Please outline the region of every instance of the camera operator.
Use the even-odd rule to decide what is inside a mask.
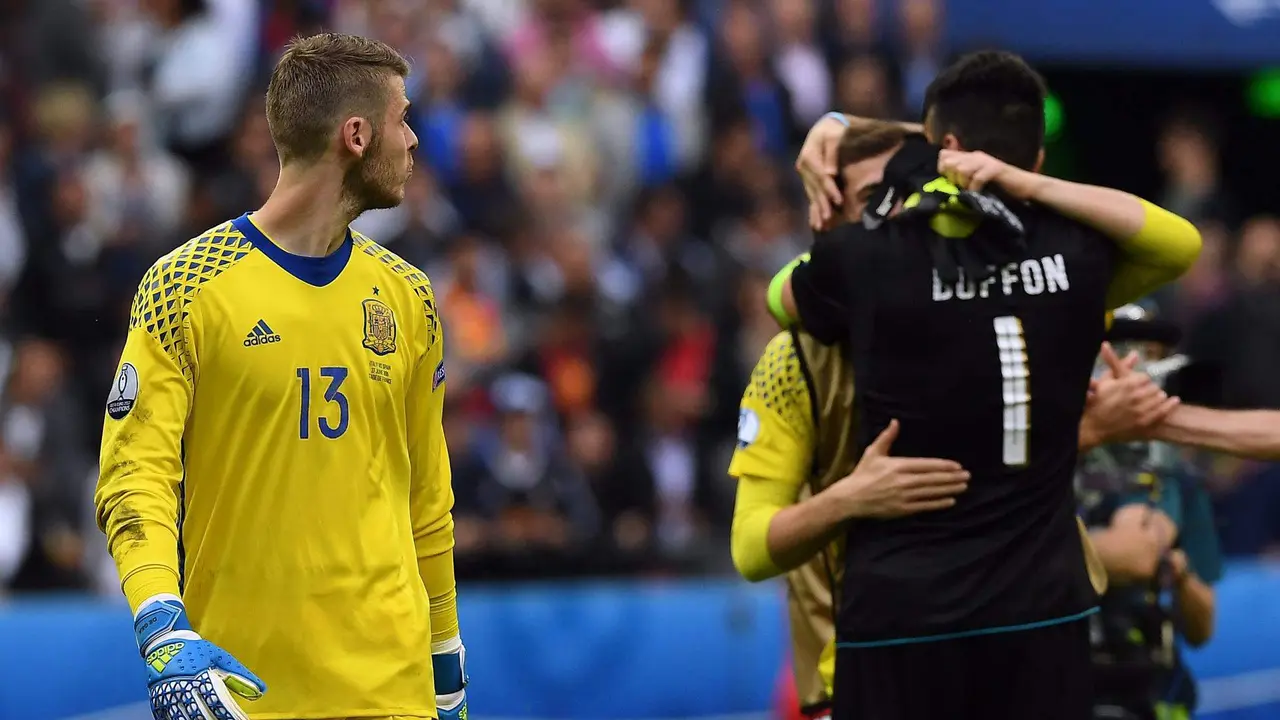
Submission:
[[[1197,700],[1196,685],[1179,654],[1179,640],[1196,648],[1210,640],[1214,625],[1214,583],[1221,577],[1222,563],[1209,500],[1194,470],[1180,458],[1175,447],[1159,442],[1142,441],[1103,446],[1084,456],[1077,480],[1082,513],[1110,581],[1098,614],[1092,618],[1096,694],[1095,717],[1134,720],[1181,720],[1193,716]],[[1185,356],[1170,354],[1180,337],[1177,327],[1154,318],[1149,312],[1133,304],[1117,310],[1108,338],[1121,353],[1137,353],[1138,369],[1162,385],[1189,361]],[[1122,365],[1114,354],[1106,350],[1099,360],[1099,373],[1121,373]]]

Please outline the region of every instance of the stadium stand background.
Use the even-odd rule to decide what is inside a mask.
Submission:
[[[806,126],[832,107],[868,116],[914,118],[931,76],[957,51],[992,45],[1026,52],[1051,85],[1049,170],[1069,177],[1120,186],[1161,202],[1202,226],[1206,252],[1189,276],[1156,299],[1187,328],[1189,352],[1217,369],[1224,381],[1197,400],[1227,406],[1280,406],[1280,227],[1275,171],[1280,159],[1280,32],[1280,9],[1261,1],[1157,0],[755,0],[0,0],[0,486],[0,719],[62,719],[122,705],[113,717],[135,719],[143,687],[115,577],[89,510],[102,409],[136,283],[153,259],[202,229],[257,206],[274,184],[277,167],[261,108],[265,75],[288,37],[325,28],[371,35],[396,45],[415,61],[409,82],[421,159],[402,208],[361,217],[357,227],[430,272],[445,315],[450,383],[447,429],[455,474],[459,574],[477,717],[687,717],[764,714],[783,663],[783,615],[776,586],[747,587],[732,579],[726,543],[733,488],[725,474],[740,392],[757,355],[775,330],[760,300],[767,277],[808,244],[800,191],[788,167]],[[1280,568],[1266,560],[1280,549],[1280,467],[1205,457],[1225,549],[1238,559],[1221,590],[1219,637],[1193,660],[1208,678],[1207,709],[1235,718],[1280,717]]]

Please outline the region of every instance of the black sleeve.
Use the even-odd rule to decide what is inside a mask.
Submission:
[[[791,277],[791,286],[800,325],[809,334],[823,344],[832,345],[846,338],[850,327],[850,280],[848,276],[849,256],[852,246],[846,227],[835,231],[816,234],[809,259],[795,268]]]

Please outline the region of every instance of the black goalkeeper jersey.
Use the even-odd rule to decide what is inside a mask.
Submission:
[[[857,224],[818,237],[808,262],[795,270],[791,284],[804,328],[824,342],[847,342],[858,387],[859,448],[863,448],[895,418],[902,425],[893,455],[954,459],[971,472],[970,485],[952,508],[894,520],[855,520],[849,528],[837,637],[844,646],[886,644],[1040,626],[1084,616],[1096,606],[1076,524],[1072,480],[1077,457],[1078,430],[1092,369],[1104,335],[1105,296],[1117,255],[1113,242],[1090,229],[1036,206],[1016,206],[1026,239],[982,273],[937,269],[936,235],[925,216],[893,218],[873,230]],[[979,244],[991,240],[981,225],[965,242]]]

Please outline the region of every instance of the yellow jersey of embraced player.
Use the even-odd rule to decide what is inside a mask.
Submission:
[[[431,643],[457,636],[449,462],[441,427],[445,374],[439,321],[431,287],[424,273],[368,239],[351,232],[335,253],[319,259],[290,255],[275,245],[245,215],[195,238],[159,260],[143,278],[132,308],[128,337],[106,409],[96,509],[132,607],[160,592],[180,592],[196,632],[233,654],[267,683],[268,693],[245,708],[253,718],[323,718],[378,715],[434,715]]]

